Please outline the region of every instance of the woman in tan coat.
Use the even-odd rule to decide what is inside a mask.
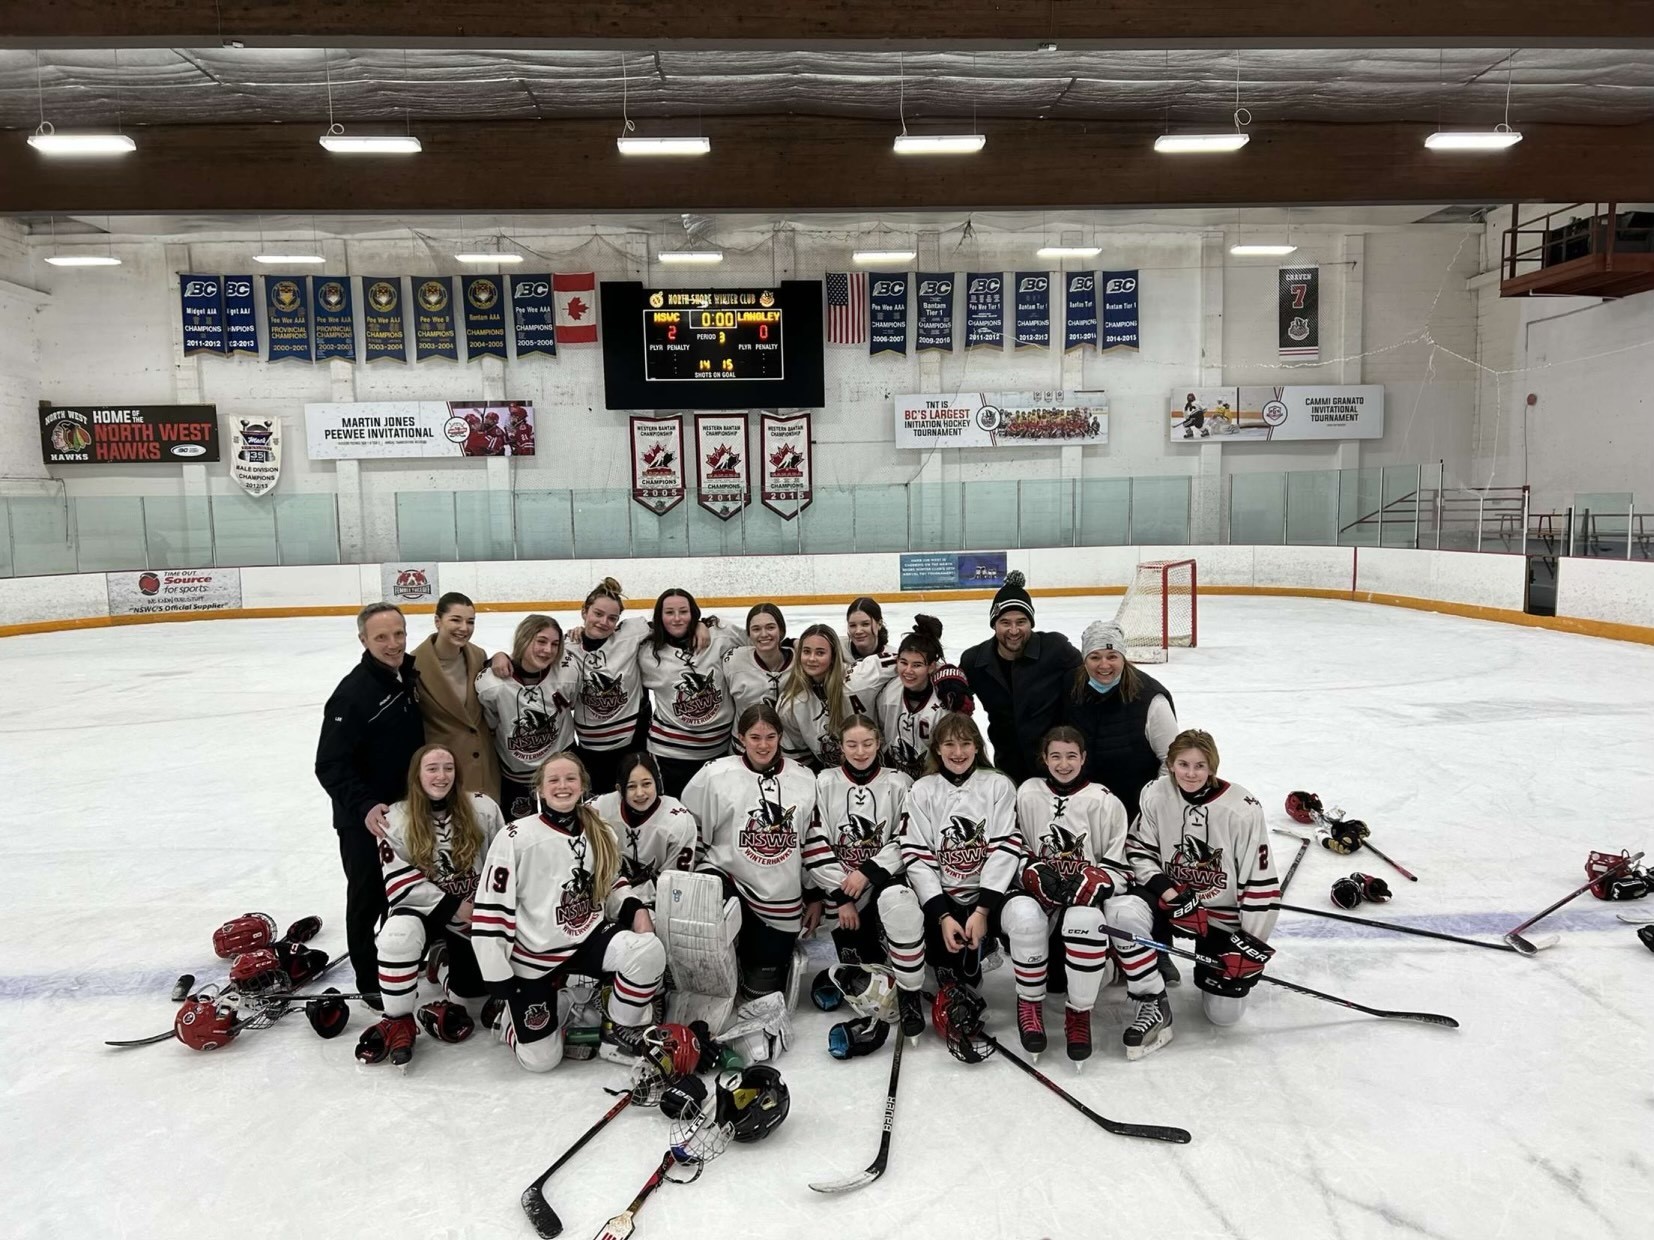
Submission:
[[[443,593],[436,606],[436,632],[416,648],[413,658],[420,677],[419,699],[427,743],[446,747],[463,770],[464,787],[491,790],[499,787],[499,770],[492,733],[487,723],[474,684],[488,661],[484,651],[470,641],[475,625],[475,609],[471,600],[461,593]]]

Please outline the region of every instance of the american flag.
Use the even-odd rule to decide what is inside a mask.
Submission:
[[[826,337],[829,344],[858,345],[866,343],[868,310],[866,274],[859,272],[828,272],[826,282],[826,298],[827,308]]]

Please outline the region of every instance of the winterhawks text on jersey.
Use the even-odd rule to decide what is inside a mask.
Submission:
[[[760,864],[773,865],[785,860],[798,846],[798,835],[793,823],[795,809],[788,807],[781,810],[782,821],[778,824],[770,823],[764,809],[750,811],[747,823],[740,832],[738,838],[739,845],[749,858]]]

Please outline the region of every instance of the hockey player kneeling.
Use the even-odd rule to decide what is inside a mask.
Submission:
[[[1261,805],[1246,789],[1218,778],[1219,754],[1209,733],[1186,729],[1173,740],[1166,755],[1170,772],[1146,786],[1140,798],[1140,816],[1129,834],[1128,855],[1141,887],[1154,898],[1179,933],[1196,937],[1196,950],[1218,966],[1197,965],[1195,980],[1202,992],[1204,1014],[1215,1025],[1230,1025],[1239,1020],[1247,997],[1274,951],[1266,942],[1279,914],[1280,886],[1274,871]],[[1169,1005],[1161,1015],[1169,1025]]]
[[[620,873],[620,846],[609,826],[583,800],[588,789],[586,770],[572,753],[558,753],[548,758],[537,773],[535,785],[542,812],[507,824],[488,851],[473,916],[473,944],[490,997],[484,1019],[514,1051],[519,1063],[533,1072],[554,1068],[564,1055],[564,1030],[571,1006],[564,988],[573,975],[605,979],[607,994],[602,1036],[605,1057],[635,1060],[664,969],[665,953],[659,940],[646,930],[649,916]]]
[[[813,931],[821,918],[823,893],[805,890],[802,856],[805,836],[816,814],[816,780],[808,769],[781,756],[781,721],[772,707],[760,702],[744,710],[737,725],[744,752],[707,763],[689,782],[681,799],[700,825],[699,873],[666,872],[658,882],[656,925],[670,958],[676,991],[668,998],[668,1015],[673,1020],[705,1019],[721,1041],[750,1062],[764,1060],[786,1048],[791,1035],[790,1012],[796,1001],[805,963],[799,939]]]

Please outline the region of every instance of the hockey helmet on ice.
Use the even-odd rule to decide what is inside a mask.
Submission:
[[[778,1071],[766,1063],[747,1067],[738,1073],[727,1074],[718,1080],[716,1122],[731,1132],[733,1140],[739,1143],[750,1143],[763,1140],[782,1124],[790,1110],[790,1092]]]

